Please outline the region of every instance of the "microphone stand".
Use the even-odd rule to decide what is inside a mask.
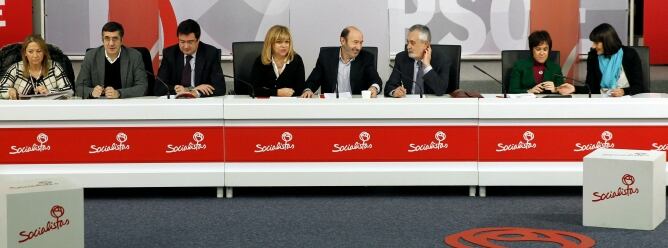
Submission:
[[[248,86],[249,90],[249,96],[253,99],[255,99],[255,93],[254,88],[252,84],[246,81],[239,78],[238,78],[224,74],[223,75],[224,77],[234,79],[232,80],[237,80],[242,83]]]
[[[423,89],[411,79],[409,81],[413,84],[411,85],[415,85],[419,91],[419,97],[422,98],[423,98]],[[397,69],[391,65],[388,64],[389,67],[393,69],[391,70],[398,72],[401,78],[406,79],[410,79],[410,78],[407,77]],[[402,83],[400,79],[400,81],[402,84],[403,87],[403,82]]]
[[[507,90],[504,84],[494,77],[492,76],[488,73],[477,66],[475,65],[472,66],[489,77],[501,85],[501,89],[503,94],[503,98],[507,98]]]

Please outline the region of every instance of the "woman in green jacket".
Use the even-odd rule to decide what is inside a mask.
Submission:
[[[513,66],[511,75],[509,88],[510,93],[532,93],[536,94],[547,93],[559,93],[564,95],[573,93],[575,89],[572,85],[564,82],[560,66],[552,61],[547,60],[552,47],[552,41],[548,32],[540,30],[532,32],[528,37],[529,45],[532,55],[532,59],[526,59],[517,61]]]

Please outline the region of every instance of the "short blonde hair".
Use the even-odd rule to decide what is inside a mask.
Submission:
[[[290,44],[289,45],[289,50],[287,56],[288,61],[293,60],[295,52],[294,53],[293,45],[290,32],[288,28],[284,26],[280,25],[274,25],[268,30],[264,41],[263,48],[261,56],[261,60],[264,65],[267,65],[271,63],[273,45],[278,42],[288,40]]]
[[[50,56],[46,42],[38,35],[28,35],[25,39],[22,45],[21,52],[22,59],[23,63],[23,76],[28,79],[29,75],[29,66],[30,64],[26,55],[28,45],[33,42],[37,44],[42,51],[43,55],[41,65],[42,69],[41,76],[46,77],[51,65],[50,60]]]

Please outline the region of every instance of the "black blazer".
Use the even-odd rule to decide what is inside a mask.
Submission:
[[[449,68],[450,68],[451,60],[444,56],[440,56],[436,53],[432,53],[432,57],[431,62],[432,70],[427,73],[423,76],[424,82],[424,86],[423,93],[428,94],[433,94],[439,96],[445,94],[448,88]],[[414,66],[415,60],[409,57],[407,51],[402,51],[396,55],[394,68],[385,86],[385,96],[391,97],[390,93],[401,85],[401,81],[408,92],[412,91],[413,84]]]
[[[213,96],[220,96],[225,94],[226,90],[225,84],[223,78],[223,72],[220,63],[220,57],[218,57],[218,49],[212,46],[200,41],[196,55],[195,67],[193,73],[195,73],[195,85],[205,84],[209,84],[215,88]],[[163,57],[158,72],[158,77],[170,86],[170,93],[174,94],[173,86],[180,83],[185,61],[184,55],[180,50],[178,44],[163,49]],[[156,82],[154,89],[155,95],[166,95],[166,90],[162,83]]]
[[[306,81],[306,87],[315,92],[318,88],[322,86],[321,93],[334,93],[337,82],[339,59],[339,52],[340,48],[336,48],[328,48],[322,49],[318,57],[315,67]],[[350,79],[352,94],[361,94],[361,90],[368,90],[374,84],[378,84],[380,91],[382,88],[382,82],[374,65],[374,55],[367,51],[361,50],[357,57],[351,63]]]
[[[625,95],[631,95],[649,92],[649,89],[645,89],[643,82],[642,65],[639,56],[635,50],[626,46],[622,47],[624,54],[622,60],[622,65],[627,78],[629,82],[629,88],[625,88]],[[599,67],[598,56],[595,49],[591,49],[588,54],[587,63],[587,71],[586,82],[589,86],[592,94],[600,94],[600,83],[602,79],[602,74]],[[587,90],[579,87],[576,93],[586,93]]]
[[[253,85],[257,96],[277,96],[277,90],[281,88],[291,88],[295,91],[293,96],[298,96],[302,94],[305,86],[305,73],[303,61],[299,55],[295,54],[293,59],[288,65],[287,63],[284,70],[277,79],[272,64],[264,65],[261,60],[261,56],[258,56],[254,63],[252,70],[252,77],[251,82]]]

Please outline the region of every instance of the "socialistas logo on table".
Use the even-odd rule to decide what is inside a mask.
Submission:
[[[535,139],[535,136],[533,132],[529,131],[524,131],[523,136],[524,141],[519,141],[518,143],[508,144],[498,143],[497,145],[498,149],[496,149],[496,152],[501,152],[519,150],[523,150],[534,149],[538,146],[536,145],[538,144],[530,142]]]
[[[446,138],[446,133],[442,131],[441,131],[436,132],[434,136],[436,141],[432,141],[428,144],[424,144],[418,145],[411,143],[409,146],[408,152],[415,152],[431,150],[437,150],[446,149],[448,146],[448,144],[443,142]]]
[[[651,148],[652,146],[653,150],[658,151],[667,151],[668,149],[668,144],[660,144],[656,142],[654,142],[653,144],[652,142]]]
[[[101,146],[91,145],[90,147],[89,154],[93,154],[102,153],[113,151],[121,151],[128,150],[130,149],[130,145],[123,144],[128,140],[128,136],[124,133],[122,132],[118,132],[116,136],[116,141],[117,139],[118,143],[113,143],[110,145],[105,145]]]
[[[635,182],[635,177],[629,174],[622,175],[622,182],[626,187],[624,188],[620,186],[617,190],[611,190],[607,193],[593,192],[593,197],[592,202],[598,202],[623,196],[630,196],[634,194],[639,194],[639,188],[631,187]]]
[[[44,144],[49,140],[48,136],[44,133],[39,133],[36,138],[39,144],[35,143],[31,145],[21,146],[11,146],[9,154],[12,155],[27,153],[48,151],[51,149],[50,145]]]
[[[60,219],[65,213],[65,208],[59,205],[53,205],[50,211],[50,215],[55,219],[53,220],[48,220],[44,226],[37,227],[33,230],[29,231],[23,231],[19,232],[20,239],[17,243],[23,243],[31,240],[45,234],[49,232],[56,231],[69,225],[70,223],[69,219],[65,218],[66,219]]]
[[[359,135],[359,139],[363,142],[356,142],[352,144],[342,145],[338,144],[334,144],[333,147],[332,152],[343,152],[357,150],[361,150],[372,149],[373,145],[367,142],[371,139],[371,135],[367,132],[366,131],[362,131]]]
[[[595,150],[601,148],[614,148],[615,144],[611,142],[609,141],[611,141],[613,137],[613,133],[609,131],[603,131],[601,135],[602,142],[600,140],[595,143],[585,144],[580,143],[576,143],[574,151],[577,152],[588,151]]]
[[[260,144],[256,144],[256,148],[255,153],[259,153],[276,151],[285,150],[291,150],[295,149],[295,145],[290,143],[289,142],[293,139],[293,135],[289,132],[283,132],[281,136],[282,141],[283,140],[282,144],[279,140],[276,144],[264,145]]]
[[[204,150],[207,146],[201,142],[205,139],[204,135],[200,132],[195,132],[192,137],[195,142],[196,143],[190,142],[188,144],[180,145],[175,145],[171,144],[167,145],[167,150],[164,152],[169,153],[173,153],[191,151]]]

